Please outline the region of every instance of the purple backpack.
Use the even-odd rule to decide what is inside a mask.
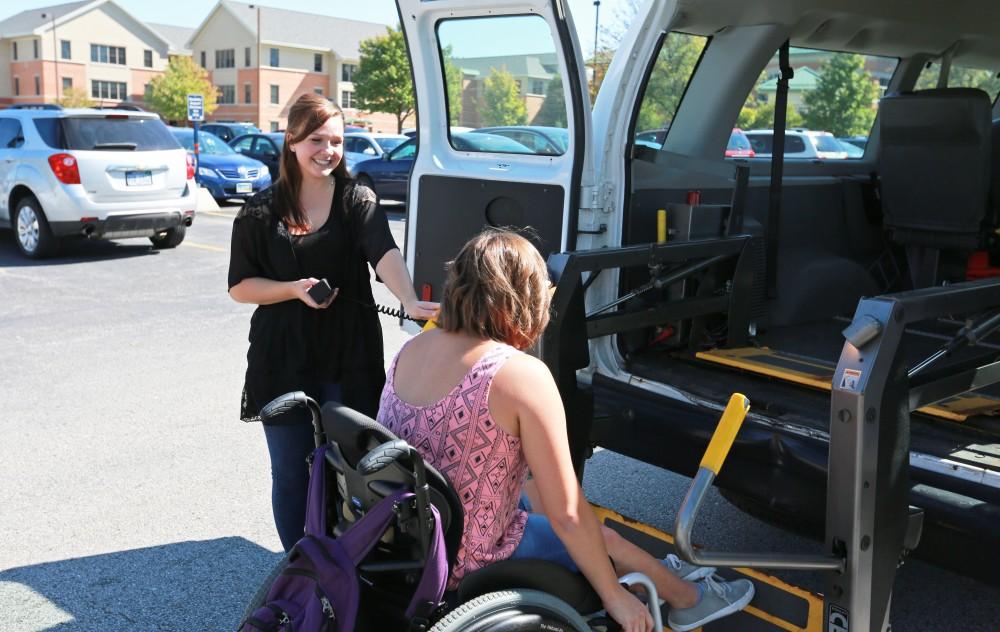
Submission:
[[[394,505],[411,500],[415,494],[400,490],[380,501],[337,539],[326,536],[325,454],[328,445],[315,449],[308,493],[305,536],[297,542],[288,556],[288,563],[271,585],[263,605],[255,610],[240,626],[240,632],[296,631],[301,632],[354,632],[360,601],[360,585],[356,567],[379,541],[395,517]],[[448,577],[446,552],[437,509],[431,505],[435,523],[422,576],[405,613],[407,620],[425,623],[441,600]]]

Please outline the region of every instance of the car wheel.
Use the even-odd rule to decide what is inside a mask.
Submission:
[[[365,186],[369,188],[375,193],[376,197],[376,204],[380,206],[381,202],[378,193],[373,182],[369,176],[362,174],[355,178],[356,183],[359,185]]]
[[[168,229],[149,238],[152,244],[154,249],[165,249],[174,248],[184,241],[186,233],[186,226],[182,224],[175,227]]]
[[[53,234],[41,206],[35,198],[29,195],[20,199],[15,208],[13,226],[18,247],[22,254],[30,258],[40,259],[53,255],[58,249],[58,240]]]

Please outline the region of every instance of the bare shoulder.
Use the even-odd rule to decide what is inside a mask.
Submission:
[[[548,368],[541,360],[524,353],[516,353],[510,357],[497,373],[494,379],[493,389],[503,395],[514,395],[526,392],[536,391],[543,388],[555,387],[554,380]]]

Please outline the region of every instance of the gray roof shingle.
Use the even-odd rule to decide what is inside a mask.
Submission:
[[[147,23],[148,26],[168,41],[172,52],[181,53],[189,55],[193,52],[187,47],[187,42],[195,32],[194,28],[153,23]]]
[[[333,50],[339,57],[349,59],[358,59],[360,42],[366,39],[386,34],[387,25],[264,6],[260,6],[261,42],[295,44],[327,50]],[[249,4],[227,0],[221,0],[221,4],[231,11],[252,34],[257,34],[257,17],[255,9],[251,9]]]
[[[54,15],[56,19],[64,15],[93,2],[93,0],[85,0],[77,2],[55,5],[22,11],[0,22],[0,37],[9,37],[29,34],[35,29],[51,22]],[[41,16],[45,14],[45,19]]]

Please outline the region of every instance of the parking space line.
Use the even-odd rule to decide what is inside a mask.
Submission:
[[[227,253],[229,252],[228,248],[225,248],[206,244],[202,244],[185,240],[180,245],[187,246],[207,250],[215,252]]]
[[[198,211],[197,216],[204,215],[229,219],[233,219],[236,215],[235,213],[228,213],[208,211]]]

